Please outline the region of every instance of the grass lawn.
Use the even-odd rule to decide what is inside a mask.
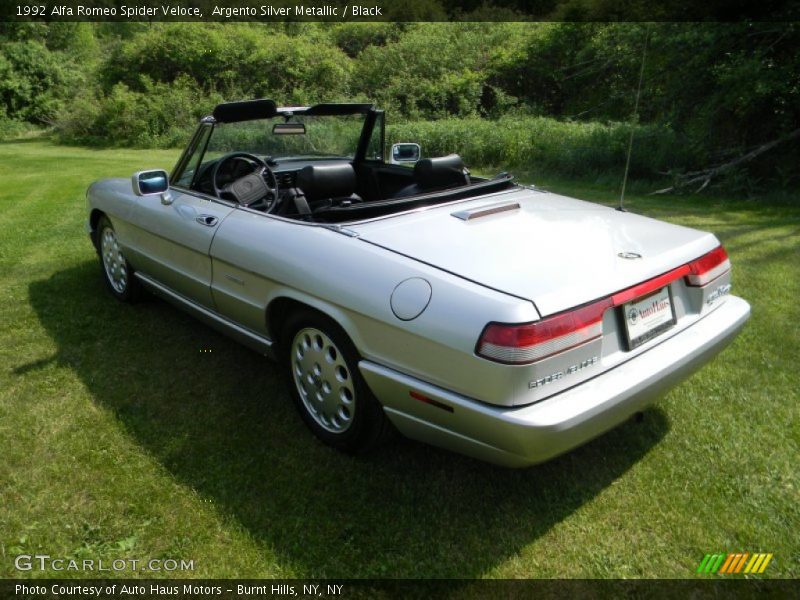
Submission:
[[[527,470],[504,470],[403,439],[366,458],[346,457],[317,443],[295,414],[275,366],[157,299],[130,306],[116,303],[103,287],[96,257],[83,228],[85,189],[92,180],[156,166],[171,168],[178,151],[93,150],[55,146],[37,140],[0,144],[0,500],[0,577],[42,576],[14,571],[13,558],[21,553],[83,559],[166,558],[194,560],[193,577],[663,577],[690,577],[706,552],[774,552],[764,577],[800,577],[799,409],[800,300],[800,204],[731,201],[694,197],[629,197],[628,207],[636,212],[715,232],[727,247],[735,266],[734,292],[751,302],[754,315],[742,334],[722,355],[647,411],[642,422],[630,422],[566,456]],[[604,202],[613,202],[617,190],[545,179],[545,187]]]

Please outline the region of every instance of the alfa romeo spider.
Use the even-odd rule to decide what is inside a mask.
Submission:
[[[508,173],[483,178],[471,174],[458,154],[421,158],[418,145],[404,162],[385,157],[385,114],[370,104],[324,104],[281,108],[268,99],[220,104],[201,122],[171,173],[156,169],[136,172],[130,179],[104,179],[89,186],[86,224],[111,295],[131,302],[148,289],[280,364],[301,418],[323,442],[347,452],[365,452],[394,432],[503,466],[524,466],[544,461],[590,440],[637,413],[720,352],[742,329],[751,312],[747,302],[731,294],[731,263],[719,240],[712,234],[517,184]]]

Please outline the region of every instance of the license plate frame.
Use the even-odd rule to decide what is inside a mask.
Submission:
[[[637,348],[667,331],[677,324],[677,320],[671,287],[669,284],[655,291],[626,303],[621,307],[624,326],[626,346],[629,351]],[[663,304],[665,301],[668,305],[668,312]]]

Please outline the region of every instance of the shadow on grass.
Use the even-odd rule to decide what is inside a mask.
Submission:
[[[402,439],[368,457],[348,457],[324,447],[310,435],[294,412],[276,366],[154,298],[134,306],[118,304],[104,291],[96,264],[88,262],[30,285],[30,303],[58,347],[57,360],[75,370],[98,403],[112,410],[128,433],[181,483],[190,486],[244,526],[258,543],[274,551],[283,565],[308,576],[359,577],[474,577],[485,573],[523,549],[619,478],[665,435],[669,425],[662,411],[650,409],[641,423],[630,422],[579,449],[543,465],[525,470],[506,470]],[[548,563],[557,559],[558,548],[552,557],[540,557]]]

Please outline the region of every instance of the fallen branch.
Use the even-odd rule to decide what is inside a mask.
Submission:
[[[675,182],[672,186],[651,192],[649,195],[655,195],[669,193],[673,191],[700,184],[694,193],[699,193],[711,183],[712,179],[745,163],[749,162],[779,145],[796,138],[800,137],[800,127],[782,137],[762,145],[728,162],[706,169],[684,173],[676,177]]]

